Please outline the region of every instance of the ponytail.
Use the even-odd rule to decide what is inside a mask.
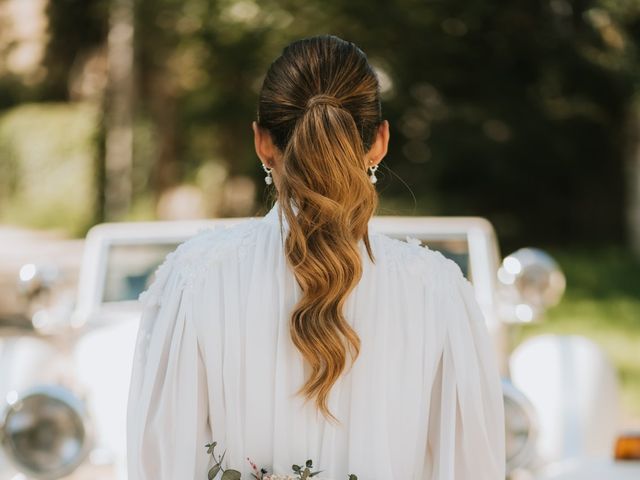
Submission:
[[[328,409],[327,402],[329,391],[346,366],[347,350],[351,350],[352,362],[358,357],[360,341],[356,333],[347,322],[342,312],[345,301],[360,279],[362,272],[361,258],[358,243],[363,240],[370,260],[374,261],[367,230],[368,222],[377,206],[377,194],[366,173],[365,152],[355,123],[350,113],[333,100],[318,96],[311,99],[308,109],[299,120],[284,154],[280,189],[278,193],[283,214],[289,226],[289,232],[285,243],[286,255],[304,295],[292,313],[290,329],[293,342],[311,367],[311,375],[299,392],[310,398],[315,398],[317,407],[325,415],[335,419]]]
[[[314,400],[317,407],[326,417],[335,420],[328,407],[328,393],[346,367],[348,357],[355,362],[360,350],[360,339],[344,317],[343,306],[362,276],[362,260],[359,245],[362,240],[370,260],[374,261],[368,234],[368,223],[377,206],[377,194],[367,175],[366,153],[371,146],[381,119],[378,81],[363,52],[352,43],[331,35],[323,35],[297,41],[289,45],[270,67],[263,84],[258,107],[258,124],[269,131],[282,156],[278,196],[281,212],[290,226],[284,246],[287,260],[302,291],[302,296],[290,318],[290,333],[293,342],[311,368],[311,374],[298,393]]]

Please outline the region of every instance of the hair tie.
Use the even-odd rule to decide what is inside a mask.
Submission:
[[[342,106],[341,102],[334,96],[326,94],[318,94],[309,98],[306,104],[306,108],[310,109],[315,106],[323,104],[326,105],[330,105],[338,108]]]

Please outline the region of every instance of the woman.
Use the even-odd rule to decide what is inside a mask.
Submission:
[[[485,324],[470,285],[456,264],[435,251],[368,232],[368,223],[376,208],[375,170],[387,152],[389,125],[381,116],[378,81],[364,53],[353,44],[327,34],[292,42],[269,68],[260,93],[257,122],[253,123],[256,152],[277,192],[277,202],[264,218],[249,220],[231,228],[202,231],[169,254],[142,298],[144,305],[131,383],[128,417],[129,480],[204,479],[215,462],[204,446],[215,440],[223,469],[236,469],[247,479],[254,470],[249,461],[276,474],[291,474],[291,466],[312,458],[319,479],[345,479],[353,473],[361,480],[452,479],[504,479],[504,416],[499,375]]]

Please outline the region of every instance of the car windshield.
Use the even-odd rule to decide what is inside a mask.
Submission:
[[[108,251],[104,287],[102,294],[102,302],[106,303],[136,300],[141,292],[145,290],[152,280],[154,272],[168,254],[176,248],[178,243],[143,243],[139,244],[123,244],[111,245]]]
[[[168,254],[178,246],[179,242],[163,243],[154,243],[149,242],[130,244],[122,243],[109,245],[108,250],[104,286],[102,294],[102,303],[122,302],[137,300],[140,293],[144,291],[153,279],[154,272]],[[466,235],[434,238],[418,238],[422,244],[427,246],[433,250],[437,250],[447,257],[455,261],[460,267],[465,276],[470,279],[469,258],[469,249]]]

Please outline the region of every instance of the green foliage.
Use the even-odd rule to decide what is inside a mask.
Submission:
[[[311,459],[310,459],[305,462],[304,468],[296,464],[292,465],[292,471],[297,475],[300,480],[306,480],[317,475],[323,471],[318,471],[312,472],[311,470],[313,467],[313,463]]]
[[[225,470],[221,478],[221,480],[239,480],[241,477],[241,473],[235,470]]]
[[[215,450],[217,442],[205,445],[208,454],[212,455],[215,462],[214,466],[208,471],[208,479],[211,480],[222,471],[222,475],[221,480],[238,480],[242,477],[239,471],[228,469],[225,470],[222,466],[222,462],[225,455],[226,451],[220,456],[216,457]],[[298,480],[307,480],[323,472],[319,471],[312,472],[313,464],[313,460],[307,459],[303,466],[292,464],[292,470]],[[254,471],[251,476],[256,480],[266,480],[272,477],[265,468],[258,468],[254,463],[247,459],[251,465]],[[348,474],[348,480],[357,480],[357,476],[353,474]]]
[[[506,2],[471,0],[435,2],[395,0],[371,6],[366,0],[294,1],[288,0],[138,0],[134,3],[137,89],[135,138],[134,195],[157,198],[162,191],[193,176],[206,163],[224,164],[230,175],[250,175],[257,182],[259,198],[265,197],[262,173],[254,153],[251,128],[262,78],[270,64],[290,41],[321,33],[334,33],[361,46],[384,80],[383,114],[391,123],[391,145],[379,172],[382,206],[400,214],[484,215],[490,219],[507,244],[623,243],[625,219],[625,156],[632,138],[628,120],[638,108],[640,7],[637,1],[603,0],[536,2]],[[103,0],[48,2],[50,40],[43,64],[49,74],[41,86],[20,85],[17,78],[0,74],[0,106],[16,104],[25,99],[66,99],[70,80],[82,58],[106,42],[110,2]]]
[[[212,455],[215,461],[214,466],[209,470],[208,475],[208,480],[213,480],[221,470],[222,472],[221,480],[240,480],[241,476],[240,472],[236,470],[230,469],[223,469],[222,464],[226,451],[221,455],[216,458],[215,449],[217,442],[212,442],[214,443],[205,445],[208,454]]]
[[[32,94],[38,99],[60,101],[69,100],[69,82],[75,67],[88,55],[94,52],[102,46],[107,34],[109,19],[109,8],[111,0],[54,0],[46,2],[46,12],[49,23],[48,28],[49,40],[43,61],[43,65],[48,72],[42,84],[36,85]]]
[[[639,38],[640,7],[622,2],[592,0],[580,3],[500,2],[473,1],[427,2],[396,0],[371,7],[365,0],[309,2],[267,1],[143,0],[139,3],[138,26],[140,68],[148,82],[162,78],[173,87],[160,93],[178,114],[173,125],[182,140],[174,155],[185,172],[213,157],[229,164],[232,174],[251,174],[261,186],[250,130],[262,77],[270,63],[291,40],[320,33],[333,33],[359,44],[389,81],[382,110],[391,123],[391,146],[380,172],[383,205],[394,205],[398,213],[477,214],[489,217],[507,242],[556,243],[570,241],[586,243],[622,242],[624,226],[624,159],[626,118],[638,83],[637,46]],[[143,87],[142,104],[151,106],[159,102],[157,92]],[[409,188],[418,200],[414,206]]]
[[[93,219],[94,187],[94,138],[97,122],[97,110],[89,104],[28,104],[9,110],[0,117],[0,217],[0,221],[45,228],[57,227],[67,229],[70,233],[83,234]]]

